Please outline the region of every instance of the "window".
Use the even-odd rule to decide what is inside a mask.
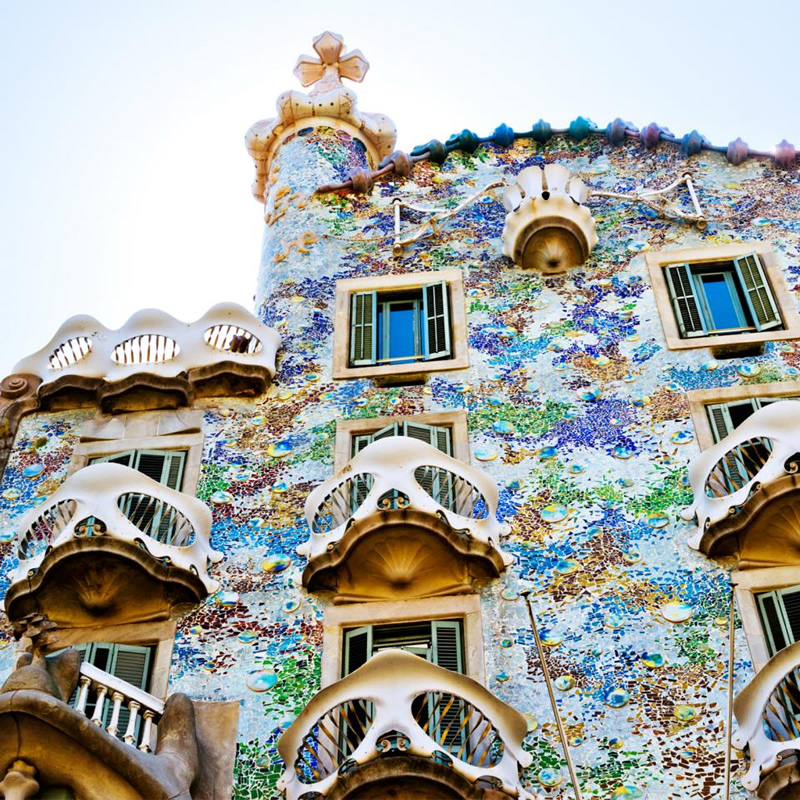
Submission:
[[[687,395],[697,440],[701,449],[705,449],[726,437],[749,417],[755,411],[775,401],[800,399],[800,381],[787,381],[772,383],[731,386],[689,391]]]
[[[714,336],[733,333],[743,333],[783,327],[779,312],[757,254],[749,254],[731,261],[712,264],[680,264],[668,266],[666,272],[672,301],[681,337]]]
[[[800,586],[795,586],[756,595],[760,615],[769,648],[770,656],[774,654],[800,639]]]
[[[721,353],[760,346],[764,341],[797,337],[800,333],[797,312],[783,280],[780,268],[770,247],[759,243],[708,248],[647,253],[646,257],[659,311],[669,347],[675,349],[713,345]]]
[[[352,437],[351,444],[351,455],[354,456],[374,441],[393,436],[405,436],[420,440],[438,449],[451,457],[453,452],[451,428],[444,426],[436,426],[407,421],[395,422],[372,433],[357,434]]]
[[[713,434],[713,439],[715,443],[722,440],[741,424],[755,411],[765,406],[780,400],[799,400],[798,396],[778,396],[774,397],[752,397],[725,403],[714,403],[706,405],[706,411]]]
[[[81,655],[81,661],[92,665],[143,691],[147,691],[151,673],[154,647],[104,642],[92,642],[72,645]],[[122,739],[127,728],[130,712],[124,703],[120,709],[117,738]],[[86,716],[91,718],[95,712],[96,697],[93,692],[89,697],[85,709]],[[109,723],[112,708],[111,703],[106,702],[101,724],[105,729]],[[77,687],[69,701],[74,707],[77,703],[78,693]],[[138,736],[140,720],[136,719],[136,735]]]
[[[369,625],[344,631],[343,677],[351,673],[380,651],[391,648],[398,648],[419,656],[433,663],[455,672],[463,673],[462,620],[435,620],[377,625]]]
[[[115,463],[135,469],[150,478],[172,489],[181,491],[184,468],[187,451],[148,450],[130,450],[123,452],[89,458],[89,464],[106,463]]]
[[[336,317],[337,321],[334,340],[334,377],[373,376],[377,377],[406,376],[433,370],[467,367],[465,315],[462,278],[459,270],[448,270],[434,274],[417,274],[346,280],[337,283]]]

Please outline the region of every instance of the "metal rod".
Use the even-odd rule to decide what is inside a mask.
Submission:
[[[399,198],[393,198],[394,218],[394,227],[395,235],[393,245],[393,255],[397,256],[402,255],[403,249],[402,245],[400,242],[400,232],[401,221],[400,216],[401,202]]]
[[[703,219],[704,216],[694,187],[691,174],[687,173],[684,176],[687,188],[696,212],[699,218]]]
[[[730,796],[731,761],[731,750],[733,699],[734,678],[735,630],[735,583],[731,582],[729,617],[729,643],[728,666],[728,683],[727,700],[728,704],[726,724],[725,778],[725,790],[724,799],[729,800]]]
[[[530,591],[526,590],[519,593],[525,601],[545,681],[558,731],[571,779],[576,800],[583,800],[569,749],[566,734],[558,709],[557,703],[544,656],[544,651],[535,621],[529,597]]]

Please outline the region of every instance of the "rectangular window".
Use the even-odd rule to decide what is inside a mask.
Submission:
[[[152,664],[154,647],[104,642],[91,642],[72,646],[81,653],[81,661],[92,665],[143,691],[147,691],[149,683]],[[123,703],[120,711],[117,738],[122,739],[127,728],[130,713]],[[85,709],[86,714],[89,719],[94,715],[96,700],[96,696],[91,693]],[[106,700],[102,720],[103,728],[107,727],[111,716],[112,704]],[[78,698],[78,688],[69,700],[69,704],[75,706]],[[137,719],[136,734],[138,738],[140,719]]]
[[[760,260],[754,252],[730,261],[705,264],[675,264],[667,267],[666,271],[670,294],[681,338],[702,337],[763,331],[784,328],[779,311]]]
[[[714,403],[706,405],[706,411],[715,443],[722,440],[740,425],[755,411],[774,402],[785,400],[800,400],[799,396],[775,396],[771,397],[753,397],[722,403]]]
[[[415,289],[402,292],[354,292],[351,297],[350,338],[350,366],[393,364],[404,364],[450,358],[451,354],[448,287],[444,280]]]
[[[90,458],[88,464],[105,463],[116,463],[133,468],[150,478],[172,489],[181,490],[187,451],[157,450],[129,450],[121,452]]]
[[[800,587],[795,586],[764,593],[757,595],[758,606],[769,647],[771,656],[800,639]]]
[[[407,421],[398,421],[371,433],[360,433],[353,436],[351,445],[352,449],[351,455],[354,456],[374,441],[393,436],[405,436],[417,439],[431,445],[448,455],[452,457],[452,437],[450,427],[429,425]]]

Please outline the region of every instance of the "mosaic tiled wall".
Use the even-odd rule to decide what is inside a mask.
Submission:
[[[281,770],[275,741],[319,687],[324,599],[309,597],[299,585],[303,564],[294,549],[308,536],[302,508],[309,490],[331,476],[336,419],[467,409],[472,462],[492,476],[501,488],[500,512],[512,531],[502,546],[516,559],[505,575],[482,590],[488,688],[528,716],[534,764],[526,773],[525,784],[557,798],[568,782],[520,590],[530,588],[585,797],[714,798],[722,793],[726,704],[729,588],[725,570],[686,548],[689,528],[677,514],[690,501],[685,466],[697,452],[685,392],[691,389],[796,379],[800,357],[792,344],[769,344],[761,357],[717,361],[703,348],[678,354],[666,350],[643,255],[650,250],[756,240],[772,243],[793,292],[798,280],[797,178],[754,160],[735,168],[714,154],[691,158],[701,202],[714,220],[704,233],[684,223],[663,220],[635,205],[606,201],[592,205],[600,242],[585,265],[566,277],[545,280],[520,270],[500,255],[504,212],[497,192],[490,192],[400,259],[391,257],[392,196],[443,208],[528,165],[559,161],[595,187],[621,192],[640,186],[662,187],[678,176],[685,162],[678,148],[666,145],[647,153],[635,142],[616,148],[596,138],[577,145],[558,137],[545,146],[519,141],[510,149],[482,146],[473,157],[454,153],[442,166],[419,164],[410,179],[385,181],[368,196],[310,195],[323,174],[341,178],[364,157],[345,135],[323,130],[284,143],[272,176],[259,292],[259,314],[284,337],[277,379],[264,400],[208,406],[203,470],[197,493],[214,508],[214,547],[226,553],[216,572],[224,589],[181,621],[173,659],[171,689],[206,699],[242,698],[235,796],[241,800],[273,797]],[[467,292],[470,368],[431,375],[425,386],[378,388],[371,380],[332,381],[333,287],[340,278],[462,268]],[[15,517],[59,484],[86,411],[36,416],[25,420],[0,493],[1,591],[15,562],[9,541]],[[746,641],[737,633],[736,687],[751,676]],[[7,631],[0,634],[0,671],[12,666]],[[406,227],[423,218],[409,214]]]

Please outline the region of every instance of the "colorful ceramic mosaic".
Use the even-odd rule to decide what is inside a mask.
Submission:
[[[324,597],[309,596],[300,585],[304,561],[294,552],[308,534],[303,508],[308,492],[332,475],[336,420],[466,409],[468,415],[471,457],[501,488],[500,515],[511,527],[503,548],[515,558],[505,575],[481,588],[487,683],[492,692],[528,717],[533,764],[524,775],[525,785],[550,797],[570,796],[569,780],[520,590],[529,589],[585,798],[707,798],[721,795],[724,770],[729,588],[726,570],[685,546],[690,529],[677,514],[690,501],[686,465],[697,452],[685,392],[694,389],[795,379],[800,358],[793,345],[767,344],[763,356],[714,360],[705,347],[680,353],[667,350],[645,263],[645,251],[753,241],[771,243],[794,293],[800,276],[796,177],[760,160],[733,167],[720,154],[704,153],[687,159],[674,145],[646,151],[637,140],[614,146],[597,137],[578,143],[558,135],[542,146],[525,139],[505,148],[487,143],[471,155],[452,153],[442,165],[419,163],[408,178],[385,178],[367,195],[313,192],[321,183],[343,180],[352,169],[367,166],[365,152],[347,134],[320,127],[293,135],[279,148],[268,182],[267,226],[257,296],[258,312],[283,338],[276,381],[259,401],[207,402],[202,473],[196,493],[214,510],[213,546],[226,555],[214,572],[224,588],[180,621],[172,662],[171,689],[202,699],[242,699],[234,794],[240,800],[274,797],[282,766],[275,742],[320,687]],[[668,185],[689,164],[710,223],[705,231],[624,202],[608,200],[592,204],[599,241],[586,264],[563,277],[545,279],[518,268],[500,253],[505,213],[497,190],[489,191],[432,235],[393,258],[393,198],[444,210],[498,180],[511,180],[524,166],[561,163],[596,188],[617,192]],[[423,385],[382,388],[368,379],[333,381],[334,288],[338,279],[452,269],[463,271],[468,307],[469,369],[431,374]],[[15,518],[48,496],[62,481],[86,411],[38,414],[23,421],[0,491],[0,593],[16,563],[12,542]],[[752,677],[746,641],[736,633],[736,688]],[[10,632],[0,631],[0,673],[11,670]],[[425,215],[404,211],[403,225],[411,229]]]

